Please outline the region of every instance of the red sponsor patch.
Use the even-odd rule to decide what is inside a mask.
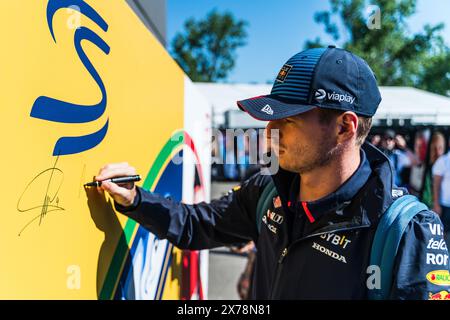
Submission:
[[[281,201],[279,196],[278,196],[274,198],[273,201],[274,208],[280,208],[282,206]]]

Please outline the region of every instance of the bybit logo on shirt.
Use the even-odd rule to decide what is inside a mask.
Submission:
[[[352,243],[351,242],[351,240],[347,239],[345,235],[337,235],[333,233],[328,233],[320,236],[320,238],[321,238],[334,245],[339,246],[344,249],[346,249],[348,244]]]

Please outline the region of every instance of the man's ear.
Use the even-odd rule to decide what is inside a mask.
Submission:
[[[351,139],[354,138],[356,139],[358,124],[359,126],[359,121],[358,117],[354,112],[348,111],[339,116],[338,119],[338,142],[342,143]]]

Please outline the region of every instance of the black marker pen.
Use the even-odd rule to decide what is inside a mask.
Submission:
[[[108,179],[101,181],[95,181],[84,184],[85,187],[100,187],[103,181],[117,183],[115,184],[122,183],[126,183],[140,181],[141,179],[140,175],[134,175],[132,176],[127,176],[119,177]]]

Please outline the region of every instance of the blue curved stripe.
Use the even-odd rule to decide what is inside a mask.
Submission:
[[[107,98],[105,87],[99,75],[82,48],[81,43],[82,40],[87,40],[92,42],[106,54],[109,54],[110,48],[100,37],[88,28],[82,27],[75,32],[75,47],[81,61],[96,82],[100,89],[102,94],[102,100],[98,104],[91,106],[86,106],[74,104],[43,96],[39,97],[35,102],[32,108],[30,116],[41,119],[51,121],[65,123],[83,123],[93,121],[102,116],[106,108]]]
[[[107,33],[108,25],[104,19],[88,4],[82,0],[49,0],[47,7],[47,22],[53,39],[56,44],[56,39],[54,34],[53,25],[53,19],[54,15],[59,9],[64,8],[70,8],[78,11],[89,18],[99,26],[103,30]]]
[[[99,144],[104,138],[108,130],[109,118],[103,127],[98,131],[92,134],[76,137],[63,137],[58,140],[54,147],[53,156],[74,154],[82,152],[93,148]]]

